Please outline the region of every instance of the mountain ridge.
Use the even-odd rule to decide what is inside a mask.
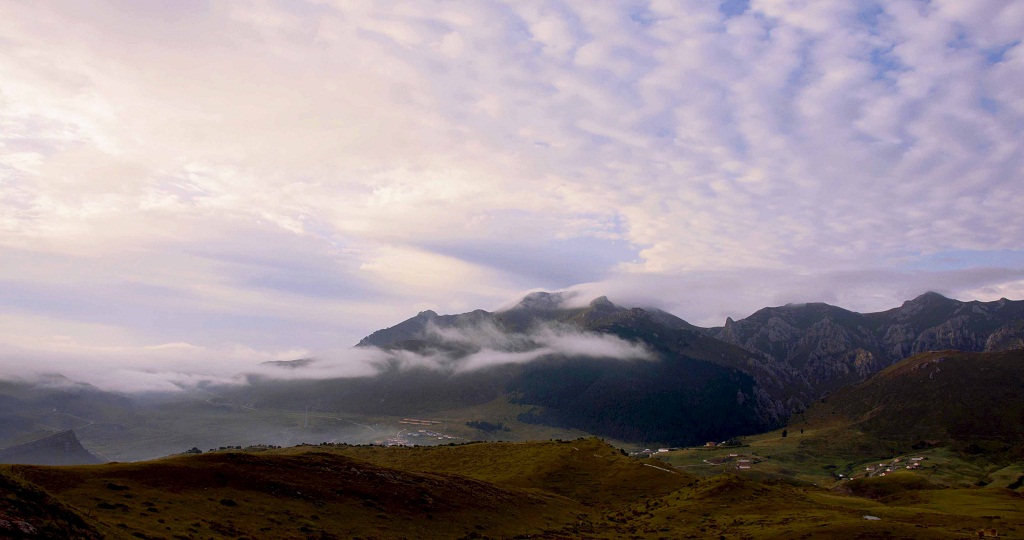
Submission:
[[[727,319],[723,327],[700,328],[658,309],[617,307],[604,295],[581,307],[563,307],[571,298],[563,293],[534,292],[512,307],[492,313],[480,310],[454,315],[438,315],[432,311],[423,312],[392,327],[380,330],[361,340],[357,346],[377,346],[383,348],[402,348],[405,342],[421,340],[431,326],[445,328],[490,322],[507,331],[525,332],[538,323],[569,324],[585,331],[607,331],[616,321],[645,319],[666,330],[696,333],[733,345],[757,357],[720,362],[753,375],[764,389],[774,388],[771,398],[783,403],[789,411],[799,410],[823,395],[862,380],[902,359],[921,352],[948,348],[976,352],[1024,347],[1024,301],[1001,300],[990,302],[963,302],[929,291],[886,311],[862,313],[819,302],[761,308],[742,320]]]
[[[993,302],[963,301],[947,298],[935,292],[927,292],[892,309],[869,313],[859,313],[822,303],[816,303],[764,308],[739,321],[727,320],[725,326],[706,329],[708,335],[739,346],[772,362],[780,369],[805,378],[807,402],[847,385],[862,381],[870,375],[914,354],[934,350],[950,349],[979,352],[996,348],[1018,348],[1024,345],[1024,301],[1012,301],[1004,298]]]

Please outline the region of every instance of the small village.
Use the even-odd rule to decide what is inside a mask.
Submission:
[[[876,466],[872,465],[865,467],[865,474],[862,476],[867,478],[874,477],[882,477],[900,470],[913,470],[920,469],[923,461],[927,460],[928,457],[918,456],[912,457],[896,457],[887,463],[885,462],[880,463]],[[846,478],[840,473],[839,478]],[[860,477],[860,475],[854,475],[854,477]]]
[[[438,444],[438,441],[454,441],[462,438],[436,431],[436,427],[444,423],[439,421],[408,418],[404,418],[397,423],[409,427],[401,429],[395,436],[384,439],[374,440],[373,444],[385,446],[409,446]],[[419,427],[423,429],[414,429]]]
[[[673,466],[680,469],[698,467],[714,467],[738,472],[758,470],[757,465],[771,459],[769,455],[761,456],[756,453],[745,453],[739,450],[745,447],[734,440],[719,442],[708,442],[703,445],[691,448],[667,447],[652,449],[648,448],[628,453],[629,456],[637,458],[661,458],[671,460],[674,451],[685,450],[709,451],[710,457],[702,458],[698,464],[695,459],[690,463]],[[883,477],[901,471],[916,471],[922,469],[928,457],[921,455],[905,455],[872,463],[850,466],[855,470],[850,474],[837,473],[835,465],[826,468],[832,469],[831,476],[836,482],[843,482],[858,478],[866,478]],[[700,458],[698,453],[694,458]],[[928,469],[934,469],[934,465]]]

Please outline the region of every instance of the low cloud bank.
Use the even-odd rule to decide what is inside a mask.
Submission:
[[[549,356],[569,356],[631,360],[650,360],[655,356],[642,345],[609,335],[586,332],[560,325],[539,326],[527,333],[506,332],[490,322],[462,328],[429,326],[421,337],[428,345],[421,351],[393,350],[365,347],[320,352],[314,355],[302,350],[259,351],[239,346],[212,348],[182,343],[164,344],[159,346],[76,349],[72,355],[59,349],[42,350],[0,345],[5,362],[0,367],[0,379],[50,386],[71,386],[84,383],[106,391],[129,393],[175,393],[213,386],[248,384],[251,377],[278,380],[326,379],[374,376],[384,371],[420,368],[436,369],[452,373],[463,373],[498,365],[527,363]],[[306,361],[294,361],[300,358],[310,358]]]
[[[454,362],[454,370],[462,372],[504,364],[529,362],[548,356],[578,356],[627,360],[644,360],[653,358],[653,354],[643,345],[627,341],[613,335],[584,332],[568,326],[551,324],[540,326],[528,333],[506,333],[492,323],[484,323],[467,328],[440,328],[436,326],[428,326],[428,337],[437,337],[445,343],[457,344],[473,352]]]

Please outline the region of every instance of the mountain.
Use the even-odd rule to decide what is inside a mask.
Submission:
[[[498,400],[529,408],[518,417],[520,421],[583,431],[624,440],[692,444],[755,432],[781,424],[786,416],[786,405],[766,391],[761,379],[784,396],[787,381],[777,380],[756,355],[705,335],[685,321],[662,311],[620,307],[603,296],[579,307],[564,307],[567,298],[559,293],[533,293],[511,308],[491,313],[481,310],[455,315],[440,315],[428,310],[392,327],[376,331],[359,342],[358,347],[375,347],[396,355],[395,363],[383,365],[376,376],[322,381],[274,381],[254,378],[246,389],[229,390],[235,398],[259,407],[292,408],[303,407],[366,414],[413,415],[477,406]],[[431,367],[399,363],[410,355]]]
[[[78,465],[102,463],[101,459],[91,453],[83,447],[72,430],[66,430],[32,441],[0,450],[0,463],[7,464],[64,465]]]
[[[924,350],[955,348],[971,351],[1018,347],[1024,339],[1024,302],[960,302],[930,292],[885,312],[863,314],[822,303],[765,308],[738,322],[728,318],[725,327],[701,329],[661,310],[621,307],[602,296],[584,305],[563,293],[534,292],[509,309],[443,315],[427,310],[394,326],[373,332],[358,343],[357,348],[377,348],[391,355],[376,376],[322,381],[279,381],[254,379],[240,399],[260,407],[345,411],[360,414],[393,415],[422,414],[481,406],[498,400],[530,408],[517,416],[520,421],[583,431],[624,440],[688,444],[752,433],[781,425],[791,413],[801,411],[823,396],[860,381],[906,357]],[[620,356],[629,346],[645,352],[646,359]]]
[[[923,446],[949,444],[977,452],[1005,451],[1016,447],[1020,457],[1024,457],[1024,349],[989,352],[936,351],[919,354],[899,362],[861,383],[841,390],[811,407],[806,416],[810,423],[842,421],[879,439]]]
[[[205,448],[261,442],[284,445],[323,440],[382,441],[401,432],[400,418],[412,417],[451,421],[446,434],[471,439],[574,437],[586,432],[622,441],[675,446],[717,441],[780,427],[795,413],[921,350],[959,348],[970,351],[1016,350],[1024,346],[1024,301],[960,302],[931,292],[884,312],[863,314],[820,303],[765,308],[719,328],[699,328],[661,310],[619,306],[603,296],[583,304],[565,294],[537,292],[506,309],[447,315],[426,311],[396,325],[369,334],[355,347],[356,356],[372,362],[363,376],[319,378],[333,369],[326,359],[308,358],[267,364],[244,384],[200,387],[176,396],[127,396],[108,393],[56,376],[32,384],[0,381],[0,446],[14,445],[52,434],[54,429],[74,429],[88,447],[118,461],[149,458],[195,446]],[[482,421],[512,429],[484,433],[466,425]]]
[[[926,351],[949,349],[976,352],[1024,347],[1024,301],[1001,300],[992,302],[960,302],[930,291],[887,311],[863,314],[820,303],[765,308],[738,322],[728,318],[724,327],[705,329],[707,335],[739,346],[758,355],[778,371],[790,374],[792,380],[799,381],[797,391],[809,403],[820,396],[865,379],[870,375],[914,354]]]

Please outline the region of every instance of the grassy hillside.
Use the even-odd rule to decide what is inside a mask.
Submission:
[[[69,538],[510,538],[870,538],[945,539],[975,537],[979,529],[1011,538],[1024,536],[1024,495],[1008,488],[944,488],[914,473],[850,482],[832,489],[724,472],[701,478],[658,460],[633,460],[597,439],[525,443],[490,443],[414,448],[357,447],[330,445],[179,456],[151,462],[68,467],[12,466],[0,470],[0,521],[11,518],[42,531],[64,526]]]
[[[739,447],[691,448],[662,454],[658,457],[697,475],[709,476],[745,464],[750,468],[740,471],[745,477],[757,479],[781,479],[835,488],[849,479],[904,470],[912,458],[919,462],[912,474],[939,487],[981,487],[1021,491],[1024,476],[1024,351],[977,353],[944,351],[922,354],[893,365],[863,383],[822,399],[802,415],[795,416],[787,428],[740,439]],[[881,480],[870,478],[868,484]]]
[[[881,439],[923,447],[949,442],[957,443],[965,449],[977,453],[1006,451],[1024,444],[1024,350],[975,353],[943,351],[920,354],[891,366],[859,385],[842,390],[813,407],[807,414],[806,422],[816,424],[843,421],[852,423],[859,429]]]
[[[639,460],[628,458],[618,450],[597,439],[591,438],[571,441],[508,443],[481,443],[453,446],[393,448],[369,447],[337,447],[331,450],[381,465],[412,471],[431,471],[458,474],[508,487],[539,489],[574,499],[588,505],[608,506],[668,493],[692,481],[691,475],[678,471],[666,472],[667,465],[655,460]]]
[[[12,475],[9,468],[3,466],[0,470],[0,538],[18,539],[23,538],[64,540],[69,538],[88,539],[100,539],[102,535],[97,528],[75,510],[67,506],[36,486]]]
[[[538,491],[507,488],[461,476],[432,473],[418,473],[377,466],[334,453],[311,452],[289,455],[230,452],[178,457],[151,462],[65,468],[17,467],[15,472],[96,519],[124,532],[124,537],[247,538],[304,538],[417,537],[427,528],[437,537],[457,538],[476,533],[503,537],[522,529],[524,523],[560,528],[582,508],[573,501]]]

